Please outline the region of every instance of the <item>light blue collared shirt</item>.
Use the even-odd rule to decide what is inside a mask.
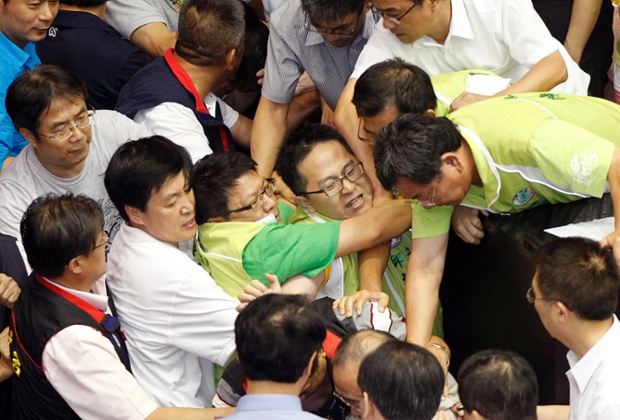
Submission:
[[[288,420],[292,419],[301,420],[307,420],[320,419],[322,418],[310,413],[302,411],[301,402],[298,396],[279,394],[250,394],[242,397],[238,402],[235,414],[226,418],[232,420],[258,420],[262,419],[269,420]]]

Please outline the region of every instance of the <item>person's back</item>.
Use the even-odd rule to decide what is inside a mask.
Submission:
[[[96,109],[114,109],[120,90],[136,71],[148,63],[150,59],[147,55],[122,36],[103,20],[107,0],[62,0],[59,12],[48,32],[48,36],[35,46],[42,63],[59,65],[75,73],[86,85],[89,95],[89,104]]]

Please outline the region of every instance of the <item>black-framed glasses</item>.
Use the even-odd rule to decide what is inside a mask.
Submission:
[[[437,183],[433,186],[433,189],[431,193],[426,198],[422,200],[418,200],[418,203],[424,207],[434,207],[436,206],[435,199]]]
[[[358,139],[367,144],[374,146],[375,143],[374,138],[370,138],[365,136],[362,136],[362,132],[367,133],[365,129],[363,129],[362,124],[362,117],[359,117],[358,130],[357,135]]]
[[[82,114],[74,121],[51,134],[47,134],[39,133],[41,135],[50,139],[54,139],[59,142],[63,142],[69,139],[74,133],[76,128],[82,130],[92,125],[95,113],[95,110],[89,110]]]
[[[332,393],[333,397],[334,397],[344,405],[350,409],[352,405],[350,402],[349,402],[335,390],[334,389]]]
[[[360,178],[364,173],[363,165],[362,162],[358,162],[345,172],[342,177],[337,178],[319,190],[313,191],[308,191],[300,193],[301,195],[316,194],[323,193],[329,197],[333,196],[339,192],[343,189],[343,183],[345,179],[351,182],[353,182]]]
[[[229,213],[234,213],[246,211],[251,210],[255,212],[259,210],[263,203],[264,197],[265,194],[270,197],[274,196],[276,189],[276,180],[273,178],[264,178],[267,183],[265,187],[249,205],[233,210],[229,210]]]
[[[414,2],[412,6],[399,16],[397,17],[388,15],[387,13],[379,10],[374,6],[372,6],[372,11],[374,14],[379,16],[386,20],[395,25],[400,25],[400,21],[416,6],[419,4]]]
[[[357,14],[355,19],[348,29],[339,29],[317,28],[310,20],[307,13],[305,13],[304,27],[307,31],[314,32],[324,35],[351,36],[353,36],[358,28],[360,18],[362,14],[365,9],[365,2],[364,2],[361,9]]]

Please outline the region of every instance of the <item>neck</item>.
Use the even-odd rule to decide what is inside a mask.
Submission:
[[[35,148],[35,154],[39,161],[48,172],[55,176],[59,178],[66,179],[70,179],[75,177],[80,174],[84,167],[84,161],[81,162],[69,168],[65,167],[58,166],[47,163],[40,159]]]
[[[98,6],[87,7],[83,7],[72,5],[60,4],[59,7],[60,10],[75,11],[90,13],[102,19],[104,19],[106,7],[106,2]]]
[[[207,95],[207,94],[226,81],[228,77],[228,71],[222,66],[198,66],[187,61],[174,52],[173,54],[175,58],[190,77],[200,97],[204,99]]]
[[[90,292],[90,291],[94,285],[94,282],[86,284],[84,282],[81,278],[71,275],[65,274],[58,278],[50,279],[51,281],[69,289],[85,292]]]
[[[461,156],[462,159],[469,171],[470,181],[471,184],[477,186],[482,187],[483,185],[475,163],[471,149],[468,143],[463,138],[461,141],[461,147],[462,151]]]
[[[585,355],[607,332],[611,327],[613,323],[613,317],[601,321],[590,321],[581,319],[577,320],[569,326],[570,328],[569,332],[565,338],[560,340],[565,345],[572,351],[573,351],[580,361]]]
[[[443,45],[449,34],[450,27],[451,23],[451,0],[434,0],[439,2],[438,8],[436,13],[433,17],[436,23],[436,24],[431,27],[438,28],[431,33],[427,34],[438,43]]]
[[[303,382],[298,381],[294,383],[284,383],[269,381],[257,381],[247,380],[247,394],[278,394],[299,396],[303,387]]]

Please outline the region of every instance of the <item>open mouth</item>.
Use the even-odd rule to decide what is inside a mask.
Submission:
[[[347,203],[346,207],[348,208],[352,208],[357,207],[363,203],[364,198],[363,194],[361,194],[355,198]]]
[[[192,217],[189,221],[184,224],[183,223],[183,227],[188,228],[193,228],[196,222],[194,217]]]

